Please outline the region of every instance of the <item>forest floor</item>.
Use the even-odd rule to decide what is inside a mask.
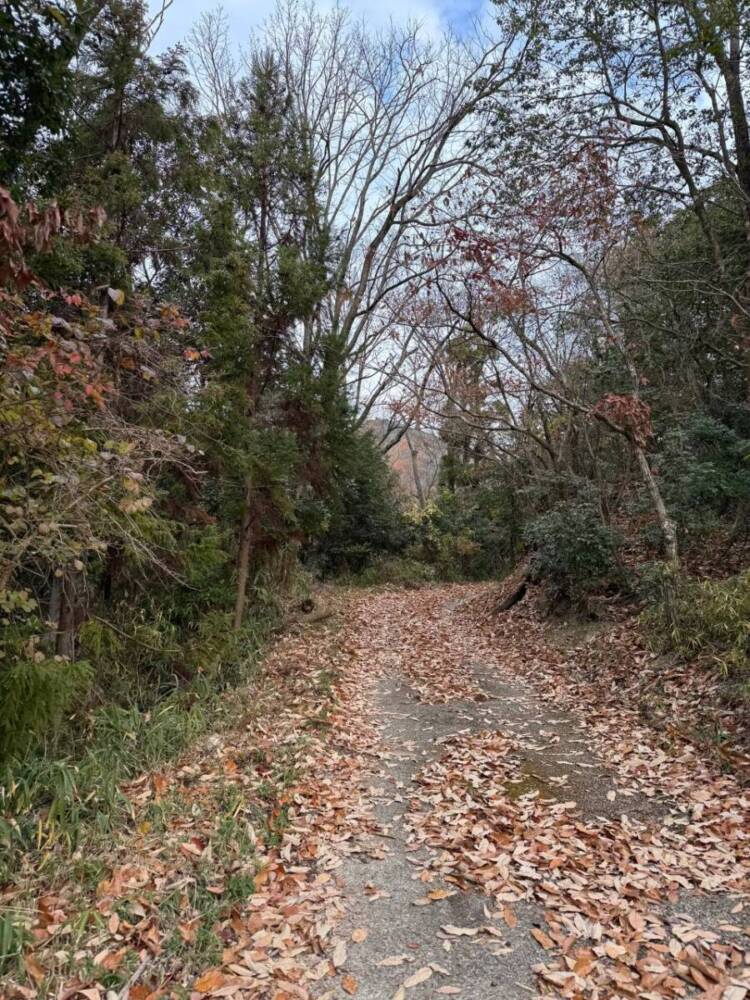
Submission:
[[[23,977],[8,980],[7,996],[147,1000],[168,997],[399,1000],[452,996],[473,1000],[543,997],[700,997],[730,1000],[750,997],[750,792],[743,781],[746,757],[727,740],[714,748],[695,737],[706,726],[713,689],[709,676],[664,668],[616,623],[604,631],[552,627],[523,604],[502,616],[494,612],[497,587],[452,585],[402,591],[341,592],[335,615],[283,637],[267,661],[266,682],[234,730],[215,734],[169,773],[146,776],[127,790],[133,806],[131,829],[97,857],[97,875],[87,882],[63,867],[35,882],[37,893]],[[713,725],[730,724],[716,702]],[[701,719],[689,728],[664,721]]]

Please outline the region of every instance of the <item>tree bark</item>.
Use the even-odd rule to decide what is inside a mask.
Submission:
[[[76,646],[78,617],[80,606],[80,573],[75,572],[66,572],[61,581],[61,592],[57,633],[56,651],[58,655],[66,657],[71,660],[76,659]]]
[[[245,611],[251,551],[251,519],[252,485],[249,475],[245,482],[245,495],[240,530],[239,547],[237,563],[237,583],[233,623],[233,628],[237,630],[241,629]]]
[[[644,478],[652,498],[664,539],[667,562],[674,570],[679,569],[679,559],[675,524],[669,516],[657,482],[644,451],[640,446],[635,445],[636,455]]]
[[[675,578],[680,565],[676,529],[674,522],[669,515],[657,482],[644,451],[639,445],[634,444],[637,460],[653,501],[664,540],[667,572],[664,577],[663,590],[666,620],[670,628],[677,624]]]
[[[55,574],[52,579],[48,608],[46,619],[49,625],[49,630],[46,634],[46,640],[52,650],[56,650],[59,624],[60,620],[62,603],[62,577]]]
[[[410,454],[413,478],[418,502],[420,508],[424,508],[426,500],[418,465],[418,451],[411,438],[410,432],[408,430],[405,436]]]

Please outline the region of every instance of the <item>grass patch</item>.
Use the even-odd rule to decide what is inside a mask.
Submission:
[[[45,995],[55,993],[75,976],[118,993],[134,969],[138,943],[144,935],[158,934],[162,958],[152,981],[168,979],[175,994],[188,996],[193,976],[220,962],[232,919],[253,896],[260,863],[258,845],[278,846],[289,823],[289,789],[301,780],[300,761],[316,730],[326,727],[335,689],[336,668],[298,673],[274,675],[253,688],[254,698],[212,688],[204,678],[199,686],[170,694],[151,710],[110,706],[89,714],[85,733],[65,758],[53,756],[54,748],[6,763],[3,786],[3,837],[10,850],[0,848],[1,877],[19,890],[12,902],[20,908],[8,936],[8,958],[0,974],[12,982],[30,982],[23,958],[30,952],[49,976],[41,988]],[[255,740],[253,723],[286,705],[287,695],[306,698],[311,722],[269,744]],[[67,929],[56,942],[34,942],[29,933],[39,925],[37,898],[47,894],[60,898]],[[111,971],[92,962],[106,940],[110,953],[127,946],[127,956]],[[221,752],[198,738],[212,732],[224,735]],[[177,771],[165,766],[198,741],[195,752],[184,757]],[[102,909],[116,873],[125,873],[110,902]],[[123,794],[122,783],[151,772],[151,780],[137,782]],[[250,661],[242,672],[247,680],[254,664]],[[111,931],[112,918],[119,920],[119,931]]]
[[[110,708],[94,713],[90,721],[90,745],[62,759],[36,753],[8,760],[0,773],[0,804],[4,815],[0,819],[0,879],[9,878],[21,854],[35,851],[45,854],[57,846],[69,853],[80,847],[85,832],[104,837],[132,816],[130,803],[120,790],[121,783],[162,763],[173,759],[210,726],[217,713],[213,698],[196,701],[186,707],[178,696],[167,700],[151,712],[141,712],[135,707],[124,709]]]
[[[132,806],[120,789],[123,783],[175,760],[205,732],[233,724],[240,710],[239,702],[206,676],[198,674],[190,685],[166,695],[154,705],[104,705],[67,720],[65,740],[51,741],[5,759],[0,765],[0,882],[11,880],[25,855],[39,868],[72,855],[87,843],[112,836],[114,831],[133,822]],[[247,682],[259,662],[259,636],[253,632],[244,648],[249,652],[242,665],[235,668],[235,679]],[[164,829],[171,804],[159,801],[151,805],[144,822]]]
[[[12,974],[21,970],[22,966],[22,956],[25,948],[29,941],[29,935],[25,925],[26,914],[12,907],[0,909],[0,975]]]

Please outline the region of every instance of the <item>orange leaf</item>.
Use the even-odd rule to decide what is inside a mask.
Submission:
[[[144,984],[136,984],[130,988],[129,995],[129,1000],[146,1000],[151,995],[151,991],[150,987]]]
[[[342,987],[347,994],[354,995],[358,989],[358,982],[352,975],[345,975],[342,979]]]
[[[531,928],[531,934],[545,950],[549,950],[554,946],[554,942],[541,930],[537,928]]]
[[[443,889],[436,889],[431,891],[427,894],[429,898],[434,901],[439,901],[455,895],[455,891]]]
[[[201,976],[194,984],[195,991],[202,993],[209,993],[221,988],[225,982],[225,975],[218,969],[210,969]]]
[[[158,773],[154,773],[152,776],[152,783],[155,792],[158,798],[168,789],[169,782],[165,775]]]
[[[24,958],[24,965],[27,973],[38,985],[42,983],[46,977],[46,972],[37,960],[30,955],[26,955]]]

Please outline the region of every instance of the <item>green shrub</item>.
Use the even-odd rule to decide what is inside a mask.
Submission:
[[[526,525],[524,536],[531,549],[530,565],[531,577],[534,581],[543,583],[553,601],[582,605],[588,595],[608,582],[618,580],[620,573],[617,561],[618,538],[614,531],[603,523],[597,507],[586,503],[560,503],[548,512],[537,517]]]
[[[499,477],[483,469],[476,471],[476,480],[454,488],[441,490],[433,502],[411,514],[413,544],[406,552],[434,566],[438,578],[447,581],[498,579],[513,565],[521,547],[520,515],[515,495],[509,485]]]
[[[744,679],[750,672],[750,570],[741,574],[722,581],[698,580],[683,577],[677,581],[675,606],[676,624],[670,628],[662,605],[658,605],[643,614],[642,620],[655,645],[663,651],[672,650],[684,656],[711,656],[725,676],[733,675]]]
[[[107,705],[78,717],[79,742],[73,743],[68,732],[60,745],[33,749],[0,762],[0,882],[10,876],[21,853],[58,844],[70,851],[80,846],[88,834],[107,835],[130,815],[131,805],[120,789],[121,783],[174,759],[223,716],[235,710],[231,702],[220,700],[205,681],[164,699],[157,707],[145,711],[134,705],[127,707]]]
[[[436,577],[434,568],[422,562],[404,557],[390,556],[382,556],[373,560],[371,564],[353,578],[353,582],[362,586],[392,585],[409,587],[434,582]]]
[[[91,681],[91,669],[86,661],[72,663],[60,657],[50,658],[37,651],[32,657],[4,664],[0,670],[0,760],[12,751],[24,749],[36,739],[42,739],[56,730],[62,717],[78,698],[83,696]]]
[[[233,684],[248,683],[272,624],[272,618],[249,618],[241,632],[231,630],[227,616],[218,612],[197,621],[191,638],[179,649],[189,681],[177,677],[168,690],[165,675],[159,685],[140,683],[138,672],[146,669],[145,661],[134,671],[127,657],[143,655],[138,647],[147,633],[137,628],[129,638],[100,623],[86,633],[95,674],[104,669],[110,682],[117,685],[116,700],[97,675],[95,685],[91,684],[92,669],[88,663],[47,660],[37,663],[19,680],[20,663],[0,670],[0,702],[6,702],[0,724],[0,739],[5,738],[0,764],[0,883],[11,873],[20,853],[60,842],[69,850],[79,845],[85,828],[106,834],[129,813],[129,803],[119,790],[120,783],[175,758],[212,725],[237,711],[238,700],[221,697],[220,692]],[[47,705],[32,718],[30,705]],[[24,701],[22,692],[33,693],[35,700]],[[73,677],[79,676],[81,687],[73,687]],[[25,732],[25,739],[7,738]],[[154,650],[155,662],[160,660],[160,650]],[[58,714],[65,711],[62,726]]]
[[[25,925],[26,914],[22,911],[17,911],[11,908],[0,910],[0,975],[21,970],[23,953],[30,936]]]
[[[720,519],[743,509],[747,511],[750,494],[750,442],[728,426],[703,412],[692,413],[682,424],[672,428],[664,435],[660,452],[657,457],[666,502],[682,530],[688,534],[714,525]]]

